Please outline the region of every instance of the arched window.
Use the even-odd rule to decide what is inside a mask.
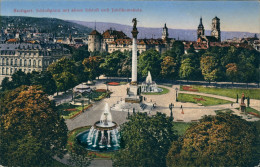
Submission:
[[[25,58],[24,62],[24,66],[27,66],[27,60]]]
[[[13,59],[10,60],[10,65],[13,65]]]
[[[41,67],[41,60],[38,60],[38,67]]]
[[[13,72],[13,68],[10,68],[10,74],[14,73]]]
[[[9,68],[6,68],[6,75],[10,74],[9,73]]]
[[[17,66],[17,59],[15,59],[15,64],[13,65]]]
[[[20,64],[18,65],[22,66],[22,59],[20,59]]]
[[[33,60],[33,66],[36,67],[36,60]]]
[[[3,76],[5,73],[5,68],[3,66],[2,71]]]
[[[31,66],[31,60],[29,60],[29,66]]]
[[[9,59],[7,57],[6,61],[6,65],[9,65]]]
[[[2,65],[4,65],[4,63],[5,59],[3,57],[2,59]]]

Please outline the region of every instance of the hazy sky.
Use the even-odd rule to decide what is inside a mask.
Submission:
[[[46,0],[42,1],[30,0],[25,1],[19,0],[2,0],[1,5],[1,15],[8,16],[23,16],[46,17],[51,17],[69,20],[90,21],[105,22],[109,22],[132,25],[131,21],[133,17],[136,17],[138,21],[138,26],[147,27],[162,27],[166,23],[167,23],[168,28],[185,29],[197,29],[199,22],[199,18],[202,16],[205,29],[211,29],[211,20],[216,16],[220,18],[221,24],[221,30],[226,31],[243,31],[259,33],[260,29],[260,2],[256,1],[179,1],[120,1],[76,1]],[[142,12],[112,12],[112,8],[115,9],[119,8],[128,9],[140,9]],[[55,12],[51,13],[47,12],[37,12],[37,9],[51,9],[60,10],[60,12]],[[14,12],[14,9],[22,10],[29,10],[29,13]],[[95,12],[85,12],[85,9],[99,9]],[[71,12],[72,9],[82,9],[84,12]],[[109,9],[109,12],[101,11],[104,9]],[[70,12],[62,12],[68,8]]]

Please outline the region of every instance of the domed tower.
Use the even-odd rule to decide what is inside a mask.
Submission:
[[[100,51],[101,49],[101,44],[102,36],[97,30],[93,30],[88,36],[88,50],[89,52]]]
[[[164,40],[168,39],[168,29],[166,25],[166,23],[165,23],[162,33],[162,39]]]
[[[204,36],[204,31],[205,33],[204,27],[202,23],[202,16],[200,19],[200,23],[197,30],[197,39],[202,36]]]
[[[211,36],[214,36],[217,40],[219,43],[221,41],[221,37],[220,24],[220,20],[216,15],[216,17],[212,19],[212,25]]]

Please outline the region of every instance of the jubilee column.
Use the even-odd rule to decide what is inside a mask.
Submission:
[[[131,32],[133,37],[132,46],[132,79],[131,84],[133,85],[137,85],[137,36],[139,32],[138,31],[136,26],[137,24],[137,20],[135,17],[132,21],[133,25],[133,30]]]

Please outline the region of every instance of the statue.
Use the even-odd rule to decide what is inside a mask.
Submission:
[[[133,28],[134,30],[138,28],[136,28],[137,24],[137,19],[135,18],[134,17],[132,21],[133,25]]]

